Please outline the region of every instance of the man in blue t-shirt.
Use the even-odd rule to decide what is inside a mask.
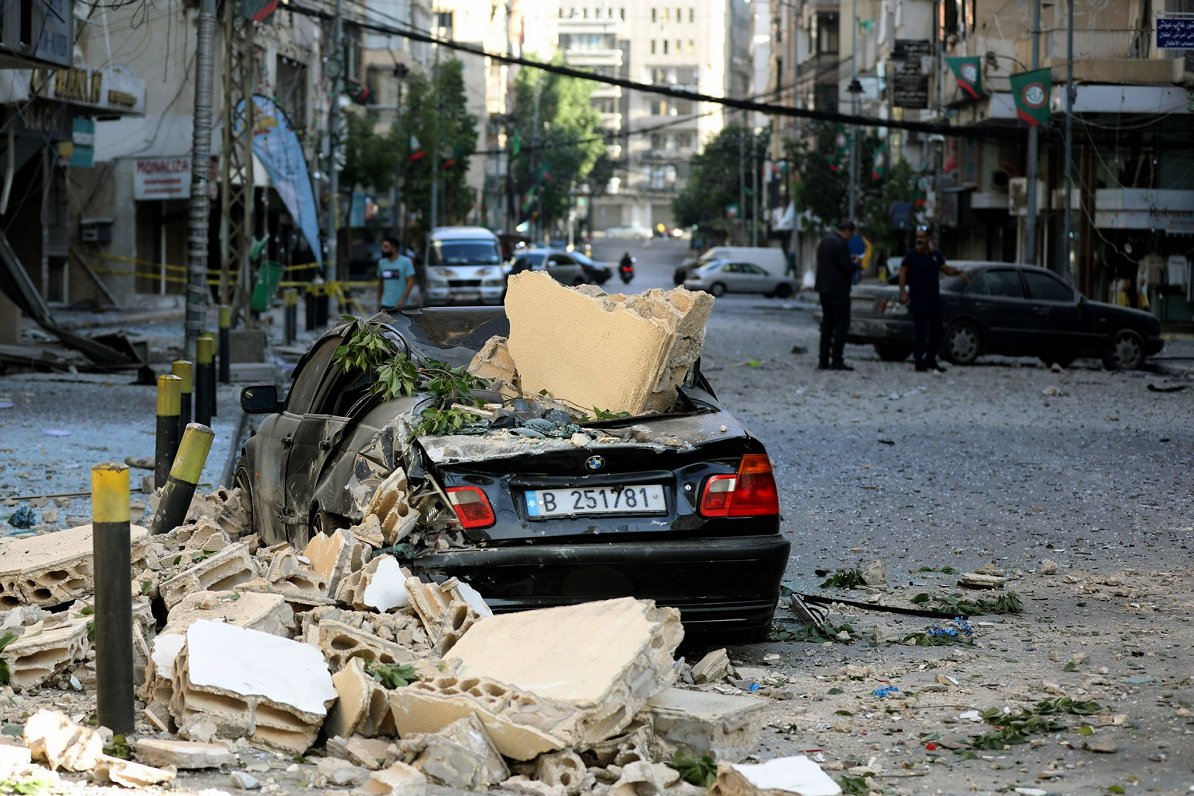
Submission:
[[[928,227],[918,226],[915,235],[915,246],[905,254],[898,275],[900,303],[908,305],[913,319],[914,329],[913,352],[916,371],[921,372],[945,372],[935,359],[943,338],[943,322],[940,296],[939,275],[943,273],[952,276],[959,276],[968,281],[966,273],[946,263],[942,253],[931,244]]]
[[[398,240],[393,237],[385,237],[381,245],[382,258],[378,262],[378,304],[381,311],[392,312],[402,309],[405,305],[415,284],[415,270],[410,258],[399,253],[400,249]]]

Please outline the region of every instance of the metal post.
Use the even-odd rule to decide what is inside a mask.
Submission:
[[[185,426],[191,422],[193,407],[192,401],[193,391],[193,369],[192,362],[188,360],[175,360],[172,364],[172,374],[181,378],[179,417],[179,439]]]
[[[108,463],[92,467],[93,565],[95,594],[94,617],[97,687],[97,722],[117,734],[131,734],[134,729],[130,503],[128,466],[120,463]]]
[[[759,200],[759,167],[756,135],[752,127],[750,140],[751,148],[751,171],[752,189],[751,212],[751,247],[757,247]]]
[[[1037,191],[1039,133],[1038,124],[1032,124],[1029,129],[1029,135],[1027,157],[1027,214],[1025,230],[1024,262],[1038,265],[1036,247],[1038,206]],[[1041,0],[1033,0],[1031,39],[1031,70],[1037,70],[1040,66],[1040,46]]]
[[[212,409],[211,395],[215,390],[213,358],[214,340],[209,334],[202,334],[197,338],[196,345],[197,356],[194,370],[195,382],[195,420],[202,425],[211,425]]]
[[[155,489],[160,489],[165,483],[176,455],[180,437],[179,415],[180,405],[180,394],[182,379],[176,375],[164,374],[157,378],[157,401],[155,447]]]
[[[329,205],[327,209],[325,234],[327,242],[326,281],[330,284],[334,284],[338,277],[339,170],[336,161],[336,154],[340,144],[338,138],[341,109],[339,105],[342,86],[342,77],[345,69],[342,20],[343,16],[343,0],[336,0],[333,24],[333,46],[334,59],[338,66],[333,75],[328,117],[329,142],[328,159],[328,197]]]
[[[859,127],[852,123],[850,133],[848,201],[847,217],[851,220],[855,220],[857,205],[859,166],[858,139]],[[858,79],[857,64],[857,31],[858,27],[857,0],[852,0],[851,7],[851,81],[849,87],[849,92],[851,96],[851,113],[856,117],[860,114],[859,101],[860,88]]]
[[[439,50],[437,42],[434,46],[434,55],[432,77],[432,92],[435,97],[435,106],[436,112],[433,117],[431,155],[430,194],[430,225],[428,232],[438,226],[439,204],[439,186],[438,182],[439,162],[438,154],[439,150],[440,118],[441,105],[438,87]],[[436,33],[438,39],[440,32],[437,28]]]
[[[231,308],[227,305],[221,305],[219,309],[218,322],[218,378],[220,384],[230,384],[230,342]]]
[[[297,312],[298,292],[296,288],[287,288],[284,292],[284,344],[288,346],[293,344],[297,336]]]
[[[1073,210],[1072,206],[1074,186],[1073,167],[1073,103],[1075,96],[1073,80],[1074,14],[1074,0],[1067,0],[1067,45],[1065,125],[1064,132],[1065,137],[1064,148],[1066,191],[1063,238],[1064,244],[1063,265],[1059,271],[1076,284],[1076,266],[1074,254]]]
[[[745,143],[744,139],[746,127],[746,114],[744,110],[741,115],[740,128],[737,138],[739,162],[738,166],[739,186],[738,221],[741,234],[741,243],[746,244],[745,225],[746,212],[745,203]]]
[[[202,329],[205,310],[208,301],[207,280],[210,203],[209,194],[211,146],[214,58],[217,0],[200,0],[197,22],[197,37],[194,98],[191,188],[189,209],[188,255],[184,339],[185,350],[189,356],[195,350],[196,340]]]
[[[151,533],[156,535],[170,531],[183,523],[207,459],[215,433],[207,425],[192,423],[187,427],[166,484],[162,491],[157,510],[152,521]]]
[[[401,206],[401,185],[404,168],[404,160],[400,155],[396,160],[395,167],[394,184],[392,192],[393,218],[393,234],[401,243],[403,228]],[[408,69],[405,64],[398,63],[394,65],[393,74],[395,79],[397,95],[395,116],[393,124],[396,131],[400,128],[400,121],[402,117],[402,82],[408,74]]]

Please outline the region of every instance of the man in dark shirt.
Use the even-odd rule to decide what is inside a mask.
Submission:
[[[908,306],[913,318],[914,330],[913,348],[915,368],[918,372],[945,372],[936,359],[943,337],[943,324],[939,280],[940,273],[969,280],[965,272],[947,264],[939,250],[932,246],[927,227],[921,226],[916,229],[914,247],[905,254],[899,272],[899,301]]]
[[[855,228],[853,221],[843,220],[837,224],[836,231],[825,236],[819,243],[816,254],[816,273],[815,288],[820,295],[822,314],[818,368],[822,370],[854,370],[843,361],[843,352],[850,319],[850,293],[853,274],[856,268],[856,261],[848,247],[848,239],[853,235]]]

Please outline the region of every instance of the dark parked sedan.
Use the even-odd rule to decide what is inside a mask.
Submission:
[[[244,444],[235,479],[251,508],[253,529],[268,543],[304,544],[313,531],[360,523],[369,495],[361,487],[403,466],[415,491],[438,503],[420,522],[437,511],[450,522],[445,535],[459,543],[407,549],[401,564],[437,582],[455,576],[475,587],[496,611],[520,610],[629,595],[680,608],[687,630],[754,640],[767,634],[791,545],[781,534],[777,489],[765,447],[720,404],[697,366],[690,372],[672,409],[664,414],[596,420],[575,418],[560,437],[518,433],[563,420],[547,412],[523,428],[491,428],[477,436],[408,436],[405,423],[427,404],[427,396],[383,400],[369,390],[373,378],[335,365],[334,353],[363,322],[381,331],[394,352],[422,363],[430,358],[459,366],[492,336],[508,334],[508,322],[500,308],[441,309],[435,307],[391,320],[386,316],[343,324],[324,334],[296,366],[288,396],[280,402],[273,386],[245,388],[241,400],[244,411],[264,415],[256,433]],[[527,400],[514,406],[525,417]],[[575,445],[578,433],[589,440]],[[478,395],[492,401],[496,393]]]
[[[969,283],[959,277],[942,277],[941,290],[945,330],[941,354],[951,362],[966,366],[985,354],[1038,357],[1046,363],[1067,366],[1080,357],[1100,358],[1108,369],[1139,369],[1147,356],[1158,353],[1163,347],[1158,319],[1146,312],[1089,300],[1054,273],[1033,265],[992,262],[951,262],[969,274]],[[854,287],[848,343],[873,344],[881,359],[892,361],[904,360],[912,351],[913,323],[907,307],[899,303],[897,286],[866,285]]]

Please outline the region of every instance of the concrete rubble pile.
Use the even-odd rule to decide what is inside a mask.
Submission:
[[[104,753],[108,731],[91,729],[55,710],[42,710],[25,722],[24,747],[0,746],[0,778],[54,770],[130,787],[165,784],[186,768],[234,769],[254,749],[318,758],[313,784],[375,794],[421,794],[431,784],[472,791],[499,785],[530,793],[573,794],[605,786],[618,793],[699,791],[662,763],[677,752],[741,760],[761,735],[763,698],[703,691],[734,673],[722,650],[690,671],[673,659],[684,632],[676,610],[628,598],[494,616],[479,593],[463,582],[425,583],[365,539],[380,540],[349,527],[318,535],[301,551],[287,545],[265,546],[235,525],[239,493],[225,490],[197,499],[184,525],[154,538],[134,528],[135,633],[142,658],[135,669],[139,713],[131,760]],[[96,686],[90,627],[89,527],[28,539],[0,540],[6,590],[0,630],[14,637],[0,652],[12,675],[10,688],[25,693],[80,685],[85,695]],[[706,686],[676,687],[679,672],[698,673]],[[396,481],[387,483],[382,514],[394,512]],[[738,774],[723,792],[752,793]],[[16,573],[14,552],[35,565]],[[29,584],[57,590],[58,603]]]

